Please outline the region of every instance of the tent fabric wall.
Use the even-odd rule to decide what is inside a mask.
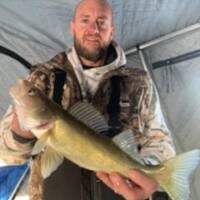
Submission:
[[[152,70],[152,63],[186,53],[196,50],[200,50],[200,30],[197,30],[189,34],[185,34],[180,36],[151,47],[144,50],[146,60],[159,93],[162,105],[168,125],[176,141],[178,153],[184,152],[192,149],[200,147],[199,136],[199,131],[200,127],[199,123],[200,119],[200,95],[199,91],[200,79],[200,57],[199,57],[169,66],[165,66],[158,69]],[[193,183],[193,200],[197,200],[200,195],[198,188],[200,181],[199,180],[200,174],[198,170]]]
[[[168,117],[170,126],[173,131],[179,139],[182,150],[188,150],[196,147],[197,148],[199,147],[199,143],[196,137],[198,137],[198,126],[200,118],[200,114],[199,103],[200,95],[199,91],[200,79],[199,80],[200,70],[199,66],[200,64],[200,57],[199,57],[169,66],[165,66],[161,68],[152,70],[151,68],[151,64],[157,61],[172,57],[196,50],[200,48],[200,29],[192,33],[183,35],[151,47],[145,50],[146,59],[149,64],[151,72],[158,89],[162,103],[164,107]]]
[[[20,64],[15,60],[7,56],[0,53],[0,116],[1,118],[6,111],[8,107],[11,102],[11,99],[9,95],[8,91],[11,85],[15,84],[15,83],[18,78],[22,78],[26,77],[27,71],[24,66]]]

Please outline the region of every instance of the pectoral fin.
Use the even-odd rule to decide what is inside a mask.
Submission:
[[[128,129],[120,133],[114,137],[112,139],[113,142],[123,151],[131,157],[141,163],[143,163],[143,162],[139,154],[138,153],[137,148],[137,144],[134,137],[133,131],[130,129]]]
[[[58,153],[53,149],[50,147],[46,147],[44,154],[42,155],[41,162],[41,173],[44,179],[45,178],[46,178],[51,175],[51,173],[55,171],[60,165],[63,161],[64,157],[59,153]]]
[[[43,134],[37,141],[34,146],[32,150],[32,154],[31,152],[32,155],[36,155],[40,153],[44,148],[46,145],[47,139],[48,141],[48,135],[49,137],[48,132],[47,132]]]

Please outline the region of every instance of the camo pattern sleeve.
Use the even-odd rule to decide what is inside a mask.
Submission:
[[[25,139],[21,138],[22,140],[16,139],[16,135],[11,129],[11,127],[10,127],[13,116],[13,109],[10,105],[7,111],[2,119],[0,123],[0,159],[4,160],[6,163],[13,164],[21,164],[27,161],[30,157],[31,150],[35,140],[33,139]]]
[[[2,119],[1,118],[0,125],[0,159],[2,159],[8,163],[11,163],[20,164],[26,161],[30,158],[31,154],[31,151],[35,141],[35,139],[29,140],[31,139],[25,139],[19,136],[11,130],[11,124],[13,117],[13,110],[11,105]],[[55,63],[60,63],[56,60],[63,59],[58,56],[44,64],[39,64],[34,66],[33,65],[30,73],[27,77],[27,81],[28,80],[34,83],[34,85],[47,95],[50,99],[52,97],[53,89],[54,78],[53,67],[57,64]]]
[[[174,156],[175,154],[175,149],[172,138],[171,134],[166,125],[161,108],[160,104],[159,97],[153,84],[148,74],[145,75],[143,74],[140,79],[140,84],[134,87],[133,91],[131,93],[131,98],[135,105],[134,106],[132,118],[132,127],[134,131],[136,140],[138,145],[138,150],[141,156],[146,164],[157,164],[162,162]]]

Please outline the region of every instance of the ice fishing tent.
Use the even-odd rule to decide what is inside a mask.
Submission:
[[[200,77],[200,0],[136,0],[110,0],[113,9],[115,28],[116,26],[115,38],[127,52],[128,63],[130,67],[142,67],[149,71],[155,82],[160,97],[163,110],[168,125],[175,139],[178,152],[181,152],[200,147],[199,135],[200,129],[200,95],[199,91]],[[9,49],[15,52],[32,64],[45,61],[73,44],[69,29],[69,22],[73,15],[73,10],[78,0],[34,0],[30,1],[20,0],[0,1],[0,45]],[[9,86],[15,82],[16,78],[26,76],[27,72],[24,66],[12,58],[4,54],[0,54],[0,116],[2,117],[6,110],[10,102],[8,91]],[[198,189],[200,174],[199,170],[193,183],[193,200],[198,200],[200,197],[200,193]]]

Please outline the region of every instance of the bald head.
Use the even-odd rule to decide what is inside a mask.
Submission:
[[[103,63],[106,56],[108,46],[109,46],[112,40],[113,36],[114,29],[112,19],[112,10],[110,6],[106,0],[81,0],[76,7],[74,15],[74,19],[70,23],[71,32],[74,38],[74,45],[77,52],[81,60],[85,65],[92,66],[98,66]]]
[[[75,9],[74,16],[74,21],[76,18],[77,14],[83,10],[87,7],[89,6],[93,6],[101,9],[104,10],[110,14],[112,20],[112,9],[107,0],[81,0],[77,5]]]

